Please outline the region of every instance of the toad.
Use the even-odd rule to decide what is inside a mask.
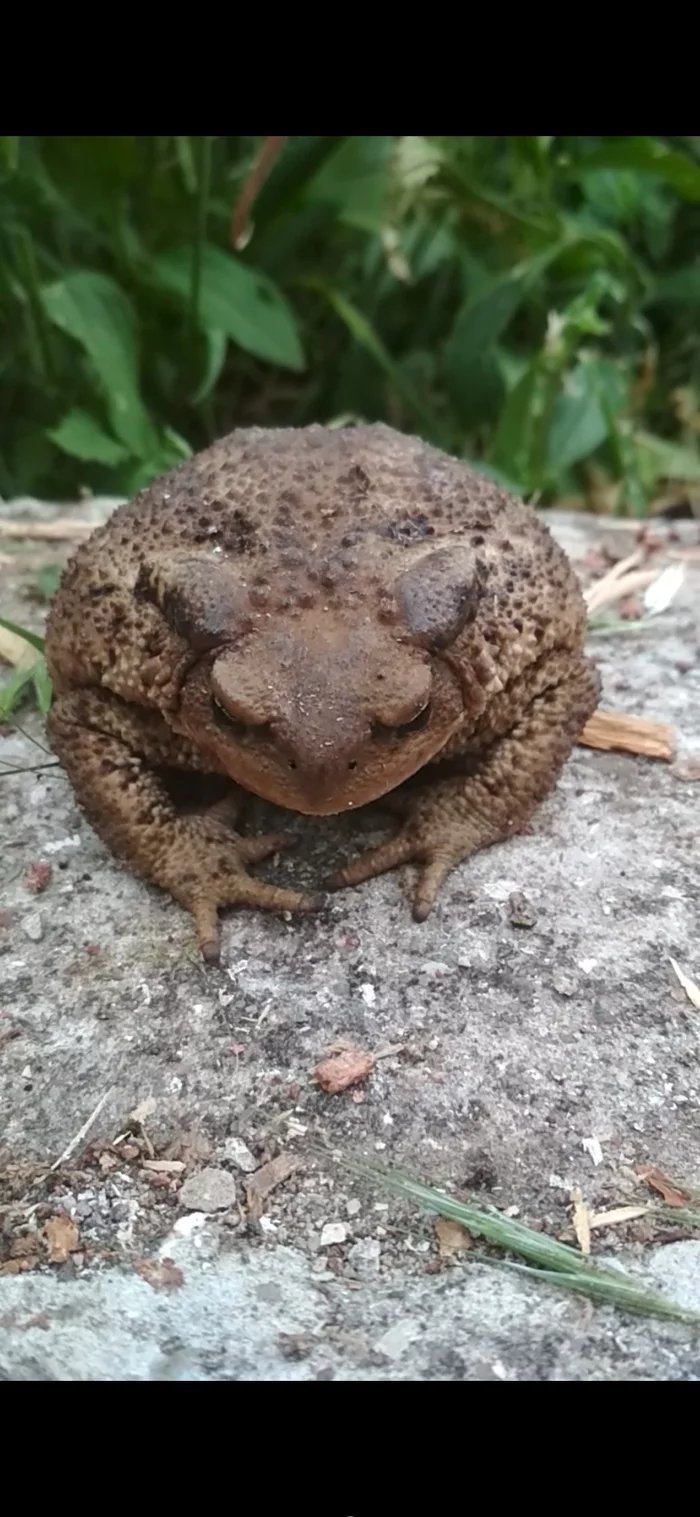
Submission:
[[[586,610],[571,564],[535,511],[453,457],[381,424],[354,428],[238,429],[140,492],[78,548],[50,611],[45,652],[55,692],[47,729],[81,806],[100,837],[139,875],[165,889],[191,913],[203,956],[219,958],[219,908],[231,905],[297,912],[314,910],[320,898],[255,879],[248,867],[283,847],[286,835],[242,836],[233,827],[246,791],[295,812],[321,816],[351,811],[386,796],[401,820],[395,836],[346,864],[327,884],[333,889],[358,884],[403,863],[418,865],[412,915],[424,921],[448,872],[476,851],[521,830],[553,785],[598,696],[598,678],[583,652]],[[164,777],[169,770],[226,776],[231,795],[202,815],[179,810]]]

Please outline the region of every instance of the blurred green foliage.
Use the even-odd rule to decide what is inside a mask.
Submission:
[[[384,419],[479,464],[520,491],[545,500],[602,488],[612,506],[641,514],[662,481],[700,481],[700,137],[289,137],[255,200],[245,247],[234,254],[229,241],[231,214],[261,148],[260,137],[0,137],[0,493],[72,498],[82,489],[127,494],[233,426]]]

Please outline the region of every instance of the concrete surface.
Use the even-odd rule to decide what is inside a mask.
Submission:
[[[700,1016],[677,983],[669,958],[700,982],[698,784],[685,781],[675,766],[578,748],[530,834],[484,853],[454,872],[428,924],[411,922],[400,872],[335,897],[322,916],[296,922],[236,912],[227,918],[222,969],[206,971],[194,951],[190,922],[174,903],[129,876],[92,835],[59,768],[6,776],[0,788],[3,881],[0,923],[0,1245],[0,1256],[29,1271],[0,1277],[0,1379],[300,1378],[696,1379],[700,1371],[700,1340],[686,1328],[636,1320],[533,1285],[503,1270],[437,1254],[433,1224],[348,1173],[341,1158],[370,1155],[497,1206],[557,1235],[568,1227],[573,1186],[595,1210],[648,1199],[634,1167],[650,1163],[692,1191],[700,1185]],[[700,755],[700,566],[695,559],[671,608],[630,635],[591,640],[604,680],[604,704],[676,725],[680,755]],[[596,1235],[594,1247],[613,1252],[683,1304],[700,1307],[700,1245],[644,1219]],[[387,818],[378,812],[336,822],[298,822],[300,846],[274,873],[308,887],[363,841],[379,839]],[[66,557],[56,544],[2,541],[2,614],[38,627],[41,615],[22,596],[37,567]],[[332,1045],[340,1040],[381,1057],[365,1086],[338,1096],[323,1095],[309,1074]],[[265,1199],[262,1219],[246,1210],[244,1150],[258,1166],[282,1152],[298,1159],[297,1169]],[[631,528],[560,515],[554,527],[577,564],[606,537],[627,552]],[[178,1192],[206,1167],[234,1177],[238,1200],[208,1215],[185,1210]],[[73,1220],[75,1242],[65,1262],[47,1263],[42,1228],[57,1214]],[[46,757],[16,730],[0,737],[2,764],[28,767]],[[104,1104],[86,1139],[52,1175],[47,1172],[104,1097]],[[534,909],[534,927],[511,926],[508,900],[518,890]],[[105,1153],[129,1113],[146,1102],[143,1130]],[[147,1275],[163,1254],[183,1272],[175,1284]],[[43,893],[31,891],[26,870],[48,862],[52,877]],[[253,804],[250,827],[278,826],[270,808]],[[679,524],[680,540],[697,544],[697,525]],[[40,723],[25,712],[21,726],[42,741]],[[27,520],[55,509],[19,503]]]

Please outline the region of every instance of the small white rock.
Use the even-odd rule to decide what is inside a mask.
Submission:
[[[376,1238],[362,1239],[352,1245],[348,1252],[348,1263],[354,1274],[360,1277],[368,1277],[377,1274],[380,1265],[381,1253],[381,1244]]]
[[[180,1204],[190,1210],[207,1213],[227,1209],[236,1203],[236,1186],[234,1178],[228,1171],[209,1167],[192,1176],[183,1184],[178,1197]]]
[[[360,987],[360,993],[363,1000],[367,1006],[373,1006],[376,1001],[376,991],[374,986],[370,982],[365,982]]]
[[[416,1337],[419,1331],[418,1324],[410,1319],[402,1319],[393,1325],[377,1342],[374,1346],[377,1352],[381,1353],[392,1360],[398,1360]]]
[[[596,1167],[603,1161],[603,1154],[600,1142],[597,1137],[593,1137],[582,1139],[582,1146],[591,1158]]]
[[[252,1173],[258,1166],[258,1162],[244,1142],[239,1137],[230,1137],[225,1141],[221,1153],[223,1158],[232,1163],[239,1169],[246,1173]]]
[[[79,848],[81,845],[81,839],[79,833],[62,839],[52,841],[48,841],[43,844],[43,851],[48,854],[52,854],[60,851],[66,848]]]
[[[174,1224],[173,1229],[173,1233],[180,1237],[190,1237],[195,1233],[203,1228],[207,1221],[207,1216],[202,1211],[194,1211],[186,1216],[179,1218]]]
[[[335,1244],[341,1244],[345,1242],[347,1237],[347,1230],[344,1224],[340,1222],[332,1222],[324,1225],[322,1229],[320,1241],[321,1247],[325,1247]]]
[[[27,937],[33,942],[39,942],[43,935],[43,926],[41,916],[39,912],[34,912],[23,918],[21,924],[22,929]]]
[[[353,1217],[358,1215],[361,1209],[361,1201],[356,1198],[352,1198],[347,1202],[346,1209],[348,1217]]]

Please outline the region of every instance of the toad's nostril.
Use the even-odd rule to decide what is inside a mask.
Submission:
[[[357,767],[357,761],[350,761],[348,764],[348,770],[354,771]]]

